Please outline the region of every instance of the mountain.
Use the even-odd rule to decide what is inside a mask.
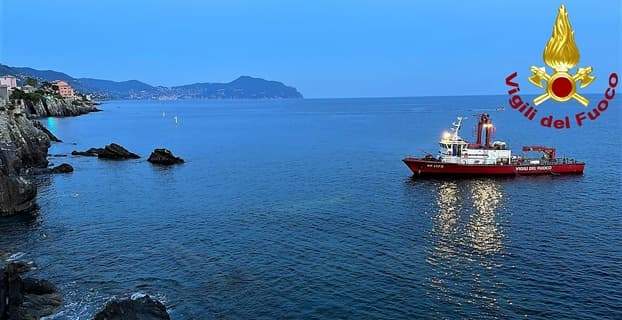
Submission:
[[[113,97],[124,98],[135,98],[144,95],[144,98],[148,98],[157,92],[157,88],[137,80],[131,80],[118,82],[109,80],[94,79],[88,78],[81,78],[76,79],[78,91],[83,91],[103,95],[107,94]]]
[[[228,83],[198,83],[187,85],[173,87],[169,89],[172,94],[186,98],[213,98],[217,99],[222,98],[246,98],[250,99],[275,98],[302,98],[302,96],[295,88],[287,86],[280,82],[267,80],[246,76],[242,76],[237,79]]]
[[[268,99],[291,98],[303,98],[302,94],[295,89],[277,81],[272,81],[246,76],[242,76],[235,80],[227,83],[198,83],[173,87],[153,86],[137,80],[116,81],[86,78],[74,78],[64,73],[52,70],[41,70],[25,67],[11,67],[0,63],[0,75],[13,75],[18,78],[18,82],[23,83],[28,76],[43,81],[64,80],[81,93],[92,94],[101,99]]]
[[[62,80],[67,82],[71,82],[75,79],[68,75],[64,73],[51,70],[38,70],[26,67],[10,67],[3,65],[3,67],[13,70],[14,74],[13,75],[29,76],[34,78],[43,79],[58,80]]]

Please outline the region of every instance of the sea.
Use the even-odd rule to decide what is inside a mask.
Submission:
[[[153,101],[104,101],[102,111],[78,117],[41,119],[42,123],[64,141],[50,147],[52,164],[69,163],[76,169],[73,173],[37,177],[39,209],[32,215],[0,220],[0,248],[5,258],[32,261],[36,267],[33,275],[55,282],[66,301],[54,319],[88,319],[110,299],[144,293],[163,301],[173,319],[516,319],[622,319],[622,131],[621,102],[612,101],[598,119],[563,129],[543,127],[538,120],[549,113],[561,117],[591,110],[602,95],[589,95],[593,107],[550,103],[541,104],[533,121],[508,106],[508,96],[484,96],[347,99]],[[401,161],[407,155],[437,154],[440,135],[460,116],[466,117],[461,135],[472,141],[478,113],[489,113],[495,125],[494,140],[503,140],[519,155],[523,145],[556,146],[559,155],[587,162],[584,175],[500,178],[416,179]],[[142,156],[138,160],[112,161],[70,155],[71,151],[103,146],[115,142]],[[167,167],[152,165],[146,160],[153,149],[164,147],[186,160],[184,164]]]

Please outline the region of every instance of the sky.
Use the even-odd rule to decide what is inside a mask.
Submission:
[[[603,92],[610,72],[621,72],[620,56],[622,4],[620,0],[588,1],[446,1],[365,1],[316,0],[312,1],[238,0],[209,1],[117,0],[96,1],[74,0],[0,0],[0,63],[61,71],[73,76],[117,80],[137,79],[153,85],[171,86],[199,82],[229,82],[242,74],[280,81],[297,88],[308,98],[417,96],[505,94],[504,78],[517,70],[524,92],[540,92],[527,83],[530,65],[543,66],[542,52],[551,32],[559,4],[566,3],[581,57],[579,66],[592,66],[597,77],[588,92]]]

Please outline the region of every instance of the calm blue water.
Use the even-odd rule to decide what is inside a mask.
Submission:
[[[564,131],[545,129],[520,117],[514,110],[494,111],[507,97],[477,97],[269,101],[111,102],[102,105],[104,112],[73,118],[43,120],[65,143],[55,144],[50,153],[67,153],[117,142],[142,155],[144,159],[118,162],[78,157],[52,158],[53,163],[70,162],[75,168],[74,174],[40,177],[39,213],[35,218],[3,220],[0,224],[0,248],[7,253],[23,253],[40,267],[37,274],[58,283],[67,300],[59,319],[86,319],[110,297],[144,291],[164,300],[174,319],[382,318],[387,319],[437,318],[578,318],[583,319],[622,318],[621,120],[620,103],[610,107],[602,118],[579,129]],[[413,180],[401,160],[404,155],[435,151],[439,135],[459,114],[470,116],[462,135],[471,138],[476,112],[489,108],[497,127],[497,138],[507,140],[516,151],[524,144],[557,145],[560,155],[574,156],[589,163],[583,176],[445,180]],[[145,162],[150,150],[165,146],[188,161],[183,165],[161,169]],[[579,110],[567,105],[558,109]]]

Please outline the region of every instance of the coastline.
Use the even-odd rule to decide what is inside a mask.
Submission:
[[[37,102],[18,100],[12,101],[0,107],[0,195],[0,216],[5,216],[30,212],[36,205],[36,188],[31,179],[32,174],[39,169],[45,169],[48,165],[48,150],[53,142],[62,141],[56,137],[37,119],[52,116],[59,116],[63,117],[76,116],[99,111],[93,103],[74,103],[68,100],[51,97],[46,97]]]
[[[94,103],[77,103],[53,97],[44,97],[36,103],[23,100],[11,101],[0,106],[0,217],[32,214],[37,207],[37,186],[34,181],[34,175],[60,173],[56,168],[49,168],[48,151],[52,142],[61,142],[37,119],[52,116],[75,116],[98,111]],[[0,265],[0,319],[37,319],[54,314],[64,302],[62,296],[54,284],[46,280],[27,276],[28,272],[34,268],[32,261],[20,261],[18,257],[10,256],[4,258]],[[72,167],[63,163],[60,168],[71,168],[69,172],[74,171]],[[2,255],[9,254],[1,251]]]
[[[5,105],[0,105],[0,219],[15,216],[26,217],[35,213],[37,208],[37,187],[34,176],[73,172],[73,166],[64,163],[52,168],[48,157],[55,157],[48,152],[53,143],[62,143],[62,140],[57,137],[38,120],[49,117],[72,117],[102,111],[96,107],[99,103],[81,101],[77,103],[53,97],[45,97],[36,103],[23,100],[14,100]],[[39,319],[57,315],[65,303],[62,291],[53,283],[45,279],[31,277],[30,272],[37,269],[36,261],[23,258],[24,252],[11,253],[0,250],[0,319]],[[170,319],[166,307],[162,302],[147,295],[135,293],[131,295],[114,296],[107,300],[101,308],[92,315],[92,319],[117,319],[129,317],[140,318],[147,316],[151,319]],[[98,158],[104,158],[120,160],[140,157],[113,143],[98,150],[101,154],[97,154]],[[174,157],[171,152],[165,149],[156,149],[148,161],[156,164],[169,165],[184,161],[180,158]]]

